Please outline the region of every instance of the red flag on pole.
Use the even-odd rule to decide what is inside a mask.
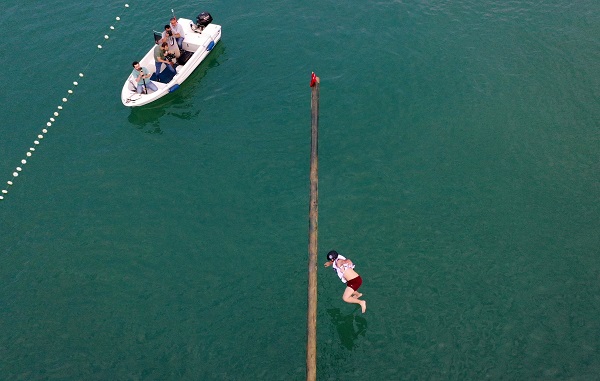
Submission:
[[[314,87],[315,84],[317,80],[316,74],[313,72],[312,72],[310,84],[310,87]]]

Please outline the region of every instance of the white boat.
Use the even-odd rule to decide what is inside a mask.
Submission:
[[[212,18],[209,14],[204,12],[197,16],[196,23],[189,19],[181,18],[177,20],[184,30],[183,50],[177,61],[175,76],[166,68],[166,64],[162,64],[160,70],[162,74],[160,75],[161,81],[158,80],[155,72],[154,45],[139,62],[141,66],[146,68],[150,74],[153,74],[151,80],[159,90],[153,91],[146,87],[141,95],[137,93],[133,74],[129,75],[122,88],[121,97],[123,105],[130,107],[141,106],[152,102],[176,90],[192,73],[212,50],[221,37],[221,26],[212,23]],[[155,39],[160,37],[155,34]]]

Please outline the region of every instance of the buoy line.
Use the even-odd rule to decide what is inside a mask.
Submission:
[[[67,95],[61,99],[61,103],[57,107],[58,111],[54,111],[52,116],[46,124],[45,128],[42,129],[41,133],[37,135],[37,139],[33,141],[33,146],[29,148],[25,155],[26,157],[20,161],[20,166],[17,166],[12,174],[12,178],[5,183],[9,186],[2,190],[0,196],[0,200],[4,200],[5,195],[8,194],[8,189],[13,186],[15,180],[23,170],[23,166],[27,163],[27,158],[30,158],[36,150],[36,148],[49,131],[48,129],[56,122],[56,119],[60,114],[64,108],[65,103],[67,103],[70,96],[74,93],[73,89],[67,89]],[[97,49],[95,53],[81,72],[78,74],[79,78],[84,78],[84,73],[96,57],[99,51],[103,48],[102,44],[98,44]],[[107,33],[103,37],[105,41],[110,38]],[[79,85],[78,81],[74,81],[72,85],[76,87]],[[112,24],[109,29],[114,32],[115,28]],[[118,22],[122,19],[118,16],[114,20]],[[129,4],[125,4],[124,7],[129,9]]]

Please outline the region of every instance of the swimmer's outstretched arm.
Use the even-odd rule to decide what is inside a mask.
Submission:
[[[353,262],[349,259],[338,259],[337,261],[337,265],[340,267],[347,265],[352,266],[353,264]]]
[[[349,259],[337,259],[336,262],[337,262],[337,266],[340,267],[344,265],[346,265],[353,266],[353,262]],[[331,266],[334,263],[331,261],[329,261],[324,263],[324,266],[327,267]]]

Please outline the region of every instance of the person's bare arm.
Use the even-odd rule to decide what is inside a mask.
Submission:
[[[340,259],[336,261],[338,262],[337,263],[338,267],[341,267],[345,265],[353,266],[353,264],[351,260],[349,259]]]

